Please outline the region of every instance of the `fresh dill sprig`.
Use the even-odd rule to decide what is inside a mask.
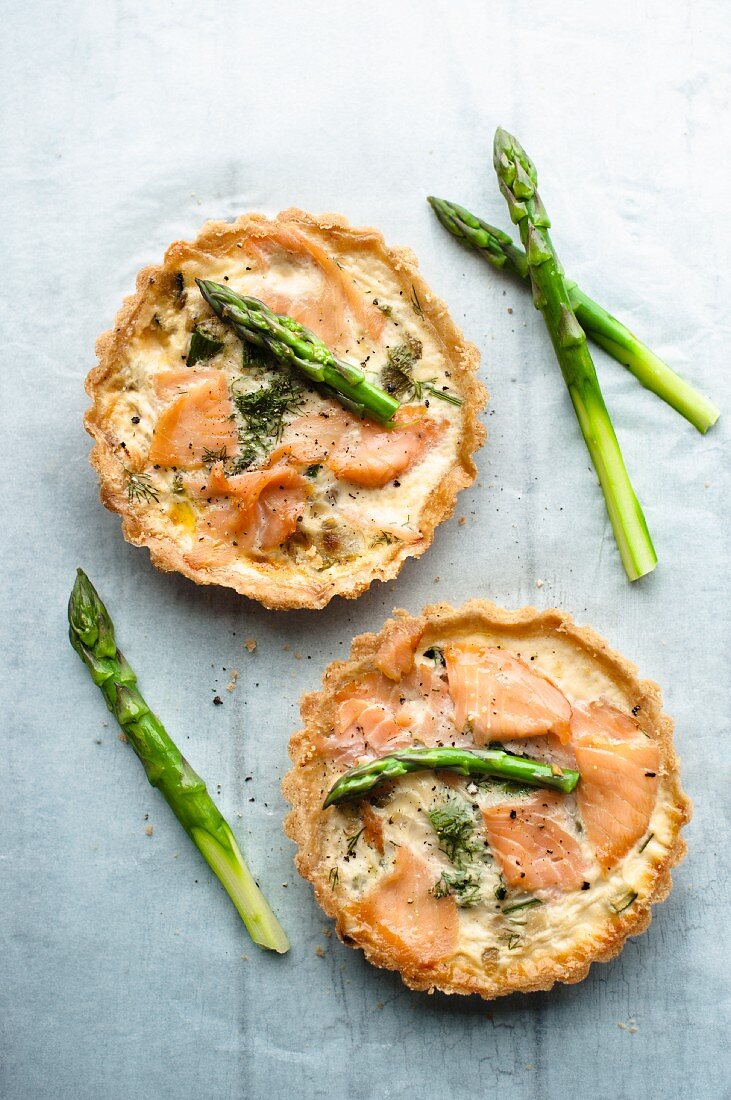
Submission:
[[[153,501],[157,502],[159,498],[157,490],[153,487],[151,476],[143,472],[136,472],[125,469],[125,474],[127,482],[127,491],[129,502],[137,501],[138,502]]]
[[[238,432],[239,436],[240,452],[235,464],[237,470],[246,469],[261,456],[267,453],[282,436],[286,416],[299,408],[303,401],[304,388],[290,375],[282,373],[276,375],[266,384],[252,391],[244,392],[233,392],[233,398],[241,422]]]
[[[423,313],[422,309],[415,286],[412,283],[412,306],[416,314],[421,318],[423,317]]]
[[[435,386],[436,379],[420,380],[413,377],[414,367],[422,356],[423,348],[422,342],[411,336],[407,336],[406,342],[388,352],[387,362],[381,373],[381,385],[388,393],[400,399],[405,398],[418,401],[424,400],[426,395],[430,395],[458,406],[462,405],[462,400],[445,389],[440,389]]]
[[[358,841],[363,833],[366,826],[363,826],[358,832],[346,838],[347,844],[347,857],[350,857],[354,855]]]
[[[481,899],[480,892],[480,878],[469,871],[458,870],[453,872],[443,871],[440,878],[429,892],[436,898],[451,896],[455,897],[456,905],[462,908],[467,908],[478,904]]]
[[[217,462],[225,462],[228,457],[226,446],[225,445],[218,451],[211,449],[204,448],[202,456],[202,460],[203,464],[210,467]]]
[[[475,822],[471,809],[464,800],[450,793],[442,803],[426,814],[440,841],[440,848],[455,867],[461,870],[469,860],[477,854],[480,846],[474,841]]]

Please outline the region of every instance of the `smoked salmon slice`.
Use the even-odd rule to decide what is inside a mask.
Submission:
[[[437,442],[447,427],[447,421],[438,421],[428,416],[424,407],[401,407],[394,417],[394,428],[386,428],[369,421],[353,421],[349,429],[343,433],[334,449],[327,458],[327,464],[337,477],[363,487],[379,488],[402,475],[416,465]]]
[[[586,870],[578,842],[567,829],[568,820],[561,796],[546,790],[527,800],[513,800],[482,810],[483,817],[490,847],[506,881],[512,887],[519,887],[529,892],[553,888],[565,891],[577,889],[584,880]]]
[[[281,545],[295,530],[298,520],[303,513],[309,487],[307,480],[290,467],[284,465],[261,471],[254,471],[229,477],[224,474],[222,463],[215,463],[211,470],[206,484],[194,491],[209,503],[198,522],[199,533],[255,551],[265,552]]]
[[[202,369],[198,367],[182,367],[177,369],[163,371],[155,375],[153,379],[153,385],[156,395],[164,401],[169,401],[180,394],[188,392],[192,386],[203,381],[215,381],[220,375],[220,371]]]
[[[344,411],[328,401],[324,403],[321,411],[300,416],[285,427],[280,445],[270,454],[269,461],[272,465],[284,458],[306,465],[323,462],[339,443],[342,436],[353,421]]]
[[[273,224],[268,226],[265,233],[249,239],[246,246],[257,258],[262,268],[267,271],[275,254],[284,252],[291,263],[293,259],[298,266],[314,268],[316,272],[316,284],[296,296],[262,287],[260,294],[270,308],[280,314],[287,314],[314,331],[330,347],[339,347],[350,341],[349,318],[353,319],[368,336],[375,340],[381,335],[385,320],[383,313],[374,306],[356,286],[354,282],[316,240],[305,231],[291,226]]]
[[[450,958],[456,950],[459,936],[459,918],[453,896],[435,898],[430,892],[435,884],[435,878],[425,862],[415,855],[407,845],[401,845],[397,850],[393,870],[383,877],[354,907],[354,915],[400,955],[399,965],[404,961],[428,966]]]
[[[402,719],[400,702],[402,698],[393,684],[377,673],[366,676],[363,680],[346,685],[338,694],[333,737],[328,739],[327,749],[330,756],[334,753],[340,763],[350,763],[367,753],[374,756],[383,755],[397,748],[407,747],[411,740],[409,732],[397,719]]]
[[[358,419],[337,408],[328,406],[326,411],[301,416],[288,425],[281,442],[270,457],[270,462],[278,462],[284,457],[302,464],[325,463],[338,478],[360,486],[377,488],[404,474],[421,460],[442,435],[447,425],[447,421],[438,421],[428,416],[423,406],[403,407],[395,414],[393,428],[385,428],[371,421]]]
[[[232,418],[233,409],[226,378],[222,373],[217,372],[190,385],[186,392],[181,392],[162,412],[154,428],[148,461],[154,465],[191,469],[201,465],[205,452],[224,453],[231,458],[237,453],[238,445],[237,431]]]
[[[472,739],[455,733],[452,701],[445,682],[436,670],[425,665],[413,669],[398,682],[391,681],[380,672],[372,673],[345,686],[337,694],[333,734],[318,740],[321,753],[347,766],[364,756],[379,756],[416,744],[431,746],[439,744],[470,744]]]
[[[571,723],[571,739],[581,777],[577,790],[578,807],[590,842],[602,867],[607,870],[613,867],[646,832],[657,796],[660,756],[658,744],[644,735],[630,717],[608,703],[602,701],[575,705]]]
[[[571,706],[561,691],[545,677],[529,667],[526,663],[500,649],[469,641],[453,643],[444,650],[448,674],[449,689],[454,702],[456,727],[462,731],[468,724],[479,746],[491,741],[538,736],[553,732],[563,744],[568,741]]]

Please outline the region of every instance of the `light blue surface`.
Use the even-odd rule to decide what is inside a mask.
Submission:
[[[728,482],[722,474],[728,419],[704,439],[602,354],[596,363],[662,562],[655,574],[631,588],[624,578],[602,504],[547,339],[525,293],[461,250],[437,225],[423,199],[441,193],[507,224],[488,160],[496,123],[516,132],[538,162],[560,252],[569,271],[719,402],[729,407],[729,15],[723,2],[579,4],[357,3],[4,2],[2,36],[3,317],[0,370],[3,460],[3,791],[0,845],[0,1095],[6,1100],[228,1100],[232,1098],[601,1097],[718,1098],[728,1094]],[[649,932],[578,986],[495,1002],[417,995],[326,935],[327,924],[293,867],[278,787],[300,696],[359,631],[377,628],[393,607],[476,595],[507,604],[559,605],[591,624],[663,686],[696,815],[686,833],[691,850]],[[430,282],[483,353],[483,375],[492,393],[478,482],[427,556],[406,566],[397,582],[318,613],[270,613],[226,591],[205,590],[151,568],[147,553],[124,544],[117,519],[100,506],[81,422],[95,336],[110,324],[138,269],[209,218],[291,206],[342,212],[415,249]],[[149,698],[220,801],[293,942],[291,955],[275,959],[252,948],[233,909],[124,745],[66,639],[65,604],[77,563],[85,567],[112,609],[120,640]],[[241,673],[234,693],[224,691],[232,667]]]

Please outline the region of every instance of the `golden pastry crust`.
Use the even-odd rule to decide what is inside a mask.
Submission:
[[[272,221],[259,214],[245,214],[233,223],[207,222],[194,242],[179,241],[169,246],[162,265],[146,267],[138,274],[136,292],[125,300],[112,329],[100,335],[96,347],[99,363],[86,378],[86,389],[93,402],[85,417],[85,427],[95,442],[89,459],[99,475],[102,503],[121,516],[124,537],[133,544],[148,546],[153,564],[164,571],[178,571],[199,584],[221,584],[273,608],[323,608],[334,595],[355,599],[374,581],[395,578],[407,557],[423,555],[433,540],[435,527],[453,514],[458,492],[473,483],[476,471],[471,455],[483,444],[486,432],[477,415],[487,402],[487,391],[475,376],[480,357],[474,345],[466,342],[450,317],[445,304],[433,295],[420,275],[414,254],[408,248],[390,248],[376,229],[354,227],[338,215],[313,216],[297,209],[288,209]],[[303,230],[326,244],[329,254],[385,265],[404,295],[413,296],[418,306],[419,323],[428,327],[449,366],[451,385],[463,401],[458,442],[450,468],[428,494],[420,514],[415,538],[374,551],[370,548],[336,576],[307,575],[290,562],[258,560],[243,568],[240,562],[192,564],[179,530],[153,513],[149,499],[130,499],[128,473],[139,468],[139,456],[130,463],[130,452],[121,438],[112,414],[115,398],[127,387],[129,343],[152,325],[159,309],[175,295],[179,272],[186,271],[186,285],[194,275],[216,278],[217,265],[231,257],[244,242],[263,238],[272,225]],[[180,367],[180,349],[175,347],[171,365]]]
[[[683,857],[687,848],[679,830],[690,819],[691,805],[680,786],[679,767],[672,740],[673,722],[663,711],[659,685],[639,678],[636,665],[612,650],[593,629],[576,625],[570,615],[558,610],[539,611],[531,606],[511,613],[485,600],[472,600],[457,610],[446,604],[429,605],[417,618],[399,609],[378,634],[363,634],[353,641],[349,660],[332,663],[325,671],[322,690],[304,695],[300,708],[305,727],[291,737],[289,750],[294,766],[284,779],[281,787],[292,808],[285,822],[285,832],[298,846],[295,862],[300,874],[313,884],[316,899],[327,915],[335,918],[337,934],[347,945],[362,948],[367,959],[376,966],[399,971],[405,984],[413,989],[478,995],[490,999],[517,991],[549,990],[555,982],[576,983],[586,977],[592,962],[607,962],[619,953],[628,937],[642,933],[650,924],[652,906],[666,898],[671,888],[671,870]],[[349,815],[352,829],[360,826],[358,802],[322,811],[324,796],[345,767],[323,757],[319,747],[334,728],[336,694],[347,684],[373,672],[384,643],[405,626],[420,634],[419,652],[443,638],[473,634],[499,634],[505,645],[525,639],[555,642],[576,652],[578,675],[586,676],[589,669],[614,686],[637,718],[637,725],[660,745],[661,776],[656,805],[662,808],[666,834],[663,844],[652,844],[642,855],[642,891],[624,912],[605,917],[561,947],[532,959],[530,952],[513,962],[499,964],[492,949],[477,963],[460,952],[446,961],[424,963],[396,947],[360,918],[358,907],[339,882],[333,885],[331,863],[326,857],[331,831],[343,828],[334,815]]]

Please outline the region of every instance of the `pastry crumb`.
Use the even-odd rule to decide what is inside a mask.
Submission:
[[[318,945],[315,949],[315,954],[320,958],[325,958],[325,951],[322,946]]]
[[[230,681],[226,686],[226,690],[230,693],[235,689],[236,683],[239,676],[239,673],[237,669],[231,670],[231,677]]]
[[[119,742],[120,741],[126,744],[127,740],[127,739],[126,735],[122,732],[121,731],[118,735]]]
[[[149,825],[145,828],[145,832],[146,836],[151,837],[153,834],[153,825]]]
[[[543,579],[538,578],[540,579],[536,579],[535,584],[536,587],[539,588],[543,587],[544,583]]]
[[[256,640],[252,638],[245,639],[244,645],[249,653],[253,653],[257,646]]]

